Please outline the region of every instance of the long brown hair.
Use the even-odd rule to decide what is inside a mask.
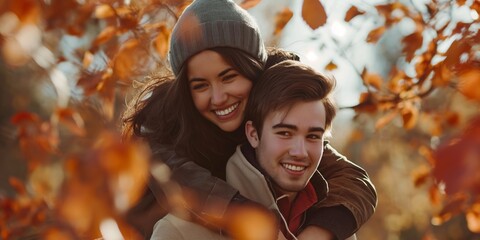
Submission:
[[[244,140],[243,126],[236,131],[231,133],[225,132],[203,117],[194,106],[188,83],[186,67],[182,67],[177,77],[154,77],[140,93],[133,99],[132,104],[128,106],[123,118],[123,131],[125,136],[129,137],[133,136],[145,139],[154,148],[157,144],[173,146],[177,154],[187,157],[209,170],[218,177],[224,178],[226,162],[235,149],[236,145]],[[263,71],[263,65],[248,54],[240,50],[226,47],[208,49],[218,53],[237,71],[251,81],[255,81]]]

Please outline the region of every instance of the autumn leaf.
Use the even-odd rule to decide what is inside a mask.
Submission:
[[[117,29],[113,26],[107,26],[107,27],[103,29],[94,41],[92,45],[95,47],[96,46],[98,46],[108,41],[117,34]]]
[[[460,57],[463,53],[467,52],[470,48],[469,44],[465,41],[462,39],[461,39],[454,41],[450,46],[450,47],[445,54],[446,58],[445,58],[444,62],[449,69],[454,69],[456,65],[460,62]]]
[[[356,6],[352,6],[346,13],[345,20],[344,18],[345,22],[348,22],[355,17],[359,15],[361,15],[365,13],[364,11],[360,11]]]
[[[378,130],[384,127],[392,121],[397,117],[399,112],[396,110],[394,110],[383,116],[379,119],[376,121],[375,125],[375,129]]]
[[[415,51],[421,47],[423,42],[423,37],[421,32],[415,32],[403,38],[402,43],[404,46],[402,51],[406,54],[406,61],[409,62],[412,60],[415,55]]]
[[[438,87],[447,86],[449,85],[452,79],[452,74],[450,70],[448,69],[444,63],[445,62],[441,62],[434,66],[433,65],[433,70],[432,68],[434,74],[433,76],[432,83],[433,85]]]
[[[84,136],[86,133],[84,122],[81,116],[76,112],[72,109],[68,108],[61,108],[56,110],[55,114],[53,116],[53,121],[58,122],[64,126],[72,133],[78,136]]]
[[[460,92],[466,97],[471,100],[480,101],[480,69],[471,69],[467,71],[462,73],[458,76],[459,82],[457,87]]]
[[[171,31],[167,29],[168,28],[164,25],[161,25],[158,29],[158,34],[155,39],[154,43],[153,43],[157,52],[161,57],[166,58],[167,54],[168,54],[169,44],[170,35]]]
[[[424,184],[430,179],[431,175],[431,170],[429,166],[425,165],[420,165],[414,169],[412,173],[412,177],[415,187],[418,187]]]
[[[245,9],[249,9],[257,5],[261,0],[243,0],[240,4],[241,7]]]
[[[362,77],[364,81],[364,82],[367,86],[371,86],[378,90],[379,88],[380,90],[383,82],[383,78],[379,75],[375,73],[367,72],[366,70],[362,73]]]
[[[103,19],[115,16],[115,12],[112,5],[107,4],[100,4],[102,5],[98,5],[95,9],[94,15],[96,18]]]
[[[376,43],[380,38],[386,30],[386,28],[385,26],[381,26],[375,29],[371,30],[367,37],[367,42],[370,43]]]
[[[332,61],[330,61],[325,67],[325,69],[329,71],[333,71],[333,70],[337,69],[337,65]]]
[[[287,7],[286,7],[276,15],[275,19],[275,26],[274,35],[278,35],[284,28],[288,22],[289,22],[293,15],[293,12]]]
[[[359,100],[359,104],[354,107],[354,110],[357,112],[363,112],[372,113],[377,111],[378,109],[377,103],[374,95],[368,92],[364,92],[360,94]]]
[[[478,202],[474,204],[466,211],[466,215],[467,225],[469,230],[475,233],[480,233],[480,202]]]
[[[408,104],[406,107],[402,108],[401,112],[403,121],[403,125],[404,129],[412,129],[416,124],[418,120],[419,113],[419,109],[414,105],[412,104]]]
[[[94,58],[94,56],[90,51],[86,51],[84,54],[82,64],[83,68],[88,68],[92,62]]]
[[[327,15],[322,4],[321,4],[320,0],[304,0],[302,7],[302,17],[305,21],[312,29],[316,29],[321,26],[322,26],[326,23],[327,19]]]

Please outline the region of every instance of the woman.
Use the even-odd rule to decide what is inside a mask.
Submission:
[[[222,221],[229,213],[232,206],[250,202],[224,181],[226,162],[235,150],[236,146],[244,141],[243,117],[245,106],[252,85],[266,67],[283,59],[296,57],[293,55],[277,50],[267,54],[255,22],[246,12],[230,0],[195,0],[185,11],[179,19],[172,34],[169,58],[176,78],[160,78],[150,84],[143,93],[136,98],[135,103],[125,116],[125,131],[129,134],[146,139],[151,146],[154,157],[166,163],[172,170],[172,179],[179,183],[188,194],[187,206],[197,221],[223,228]],[[328,198],[317,206],[317,214],[306,220],[308,225],[318,226],[328,230],[340,239],[350,236],[372,215],[376,204],[376,192],[365,171],[347,160],[327,144],[319,169],[329,183],[330,190]],[[160,184],[152,179],[149,190],[159,202],[165,202],[165,196],[161,190]],[[147,203],[151,196],[147,194],[142,201]],[[145,94],[151,95],[143,101]]]

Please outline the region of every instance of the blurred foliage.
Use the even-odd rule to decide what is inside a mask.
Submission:
[[[149,175],[149,151],[142,143],[122,141],[119,131],[119,117],[125,107],[124,101],[135,90],[134,86],[152,72],[165,70],[170,32],[178,17],[190,1],[174,0],[82,0],[18,0],[0,2],[0,73],[2,78],[0,122],[0,147],[3,159],[0,163],[5,174],[0,174],[0,239],[72,239],[122,236],[127,239],[140,239],[138,233],[126,223],[123,214],[140,198]],[[395,2],[373,5],[352,5],[345,13],[344,21],[349,24],[373,17],[379,24],[366,35],[364,42],[375,45],[395,26],[407,20],[414,23],[414,31],[401,37],[402,56],[390,65],[390,73],[384,76],[364,68],[357,72],[365,87],[357,105],[345,108],[355,110],[354,126],[347,154],[361,157],[357,160],[370,172],[379,193],[379,210],[358,234],[367,239],[411,239],[421,236],[425,239],[472,239],[480,233],[480,125],[479,105],[480,99],[480,36],[479,27],[480,1],[443,1],[432,0],[421,2]],[[323,27],[329,19],[321,1],[304,0],[301,15],[307,25],[314,29]],[[275,26],[274,34],[279,36],[294,14],[285,7],[270,24]],[[471,21],[455,21],[451,14],[461,7],[471,15]],[[252,8],[261,1],[247,0],[240,2],[244,8]],[[324,67],[328,72],[337,68],[337,63],[333,60]]]

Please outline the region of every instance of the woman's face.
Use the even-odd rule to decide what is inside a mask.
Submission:
[[[239,128],[243,121],[245,108],[252,85],[251,81],[242,75],[226,62],[221,55],[213,51],[205,50],[193,56],[189,61],[187,65],[188,83],[194,104],[200,114],[226,132],[232,132]]]

